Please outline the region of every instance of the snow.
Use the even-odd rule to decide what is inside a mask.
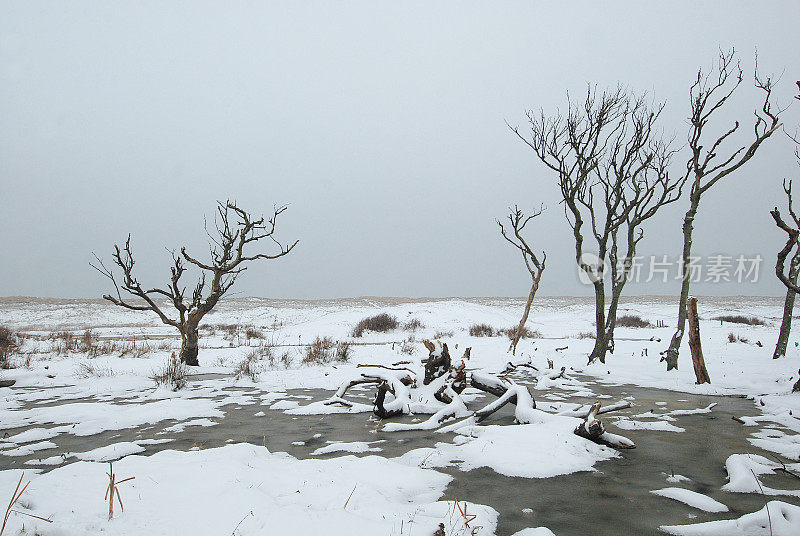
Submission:
[[[243,443],[219,448],[186,452],[162,451],[149,457],[129,456],[113,465],[117,480],[136,476],[119,487],[125,509],[108,522],[108,504],[99,499],[108,481],[106,463],[77,462],[40,475],[24,474],[31,482],[21,511],[54,520],[52,524],[28,517],[12,514],[8,533],[17,533],[24,523],[27,531],[45,536],[61,535],[86,536],[108,531],[120,536],[170,536],[176,534],[230,534],[234,531],[241,536],[264,534],[324,534],[328,536],[349,536],[353,534],[399,534],[401,527],[412,523],[415,534],[432,534],[441,521],[449,527],[457,524],[452,501],[439,501],[451,477],[434,471],[413,467],[375,456],[362,457],[346,456],[325,460],[298,460],[284,453],[271,453],[265,448]],[[488,507],[468,503],[468,513],[477,515],[474,525],[484,527],[475,534],[490,535],[495,532],[497,512]],[[13,489],[21,471],[0,471],[0,489]]]
[[[544,527],[539,527],[537,528],[527,528],[520,531],[514,533],[512,536],[556,536],[553,532],[548,529]]]
[[[574,397],[607,398],[602,388],[629,384],[704,395],[747,395],[754,403],[740,430],[753,447],[800,460],[800,395],[789,392],[796,379],[800,349],[791,343],[784,359],[771,359],[783,301],[764,298],[701,298],[701,318],[740,313],[767,319],[766,326],[736,326],[736,332],[764,345],[726,343],[731,326],[702,319],[703,349],[713,384],[695,385],[688,347],[683,345],[679,370],[666,373],[658,353],[665,349],[674,328],[617,329],[616,352],[604,363],[585,364],[594,341],[575,338],[578,333],[592,329],[592,300],[537,297],[528,327],[542,332],[543,338],[521,340],[515,359],[526,360],[548,375],[520,374],[516,381],[531,383],[531,393],[543,411],[522,409],[516,418],[525,425],[477,425],[470,418],[436,430],[453,435],[428,433],[429,444],[392,460],[372,455],[299,460],[259,448],[245,455],[238,435],[222,450],[163,451],[148,457],[132,455],[164,439],[135,439],[142,427],[155,427],[147,434],[179,433],[191,426],[214,426],[239,406],[258,417],[268,432],[272,410],[295,416],[299,425],[308,423],[307,415],[363,414],[364,423],[378,434],[401,428],[430,429],[437,422],[428,415],[442,407],[418,400],[407,401],[415,422],[375,423],[370,398],[375,390],[354,388],[347,407],[295,394],[297,389],[334,389],[360,372],[359,363],[386,365],[428,356],[419,341],[441,331],[454,333],[446,339],[455,358],[472,346],[468,371],[501,372],[510,358],[505,338],[470,338],[467,327],[476,322],[505,328],[516,323],[523,302],[509,298],[416,300],[369,298],[307,302],[288,300],[234,299],[221,303],[211,322],[253,325],[269,333],[266,339],[283,344],[312,341],[317,335],[348,341],[351,328],[361,318],[383,310],[403,320],[417,317],[426,327],[416,332],[413,357],[384,342],[407,339],[410,332],[368,333],[353,346],[351,362],[314,366],[301,365],[297,347],[277,347],[275,353],[289,352],[295,361],[287,366],[258,362],[262,370],[255,382],[235,383],[230,374],[252,346],[201,332],[201,366],[193,369],[185,390],[154,389],[151,373],[164,364],[172,350],[163,348],[143,357],[55,354],[45,336],[51,331],[93,329],[100,336],[139,341],[176,335],[147,314],[121,310],[102,302],[8,300],[0,310],[0,324],[43,336],[42,340],[25,339],[31,366],[1,372],[17,384],[0,392],[0,422],[9,435],[0,444],[0,460],[11,468],[25,453],[45,456],[24,462],[52,472],[31,476],[30,505],[44,515],[57,514],[64,523],[39,527],[42,534],[94,534],[105,530],[122,535],[190,533],[193,526],[203,534],[230,534],[241,520],[241,535],[263,533],[260,527],[288,521],[287,514],[272,511],[286,504],[289,512],[309,514],[308,524],[286,532],[332,534],[352,522],[363,533],[396,534],[413,516],[427,528],[414,534],[431,534],[438,522],[457,523],[452,501],[438,501],[449,477],[432,469],[453,466],[465,471],[484,466],[509,477],[546,478],[573,472],[598,470],[619,453],[573,435],[579,420],[570,415],[549,419],[549,413],[568,412],[587,402]],[[628,413],[602,416],[607,428],[659,435],[661,442],[714,410],[714,404],[687,402],[685,407],[671,408],[664,398]],[[107,526],[94,488],[103,489],[107,464],[74,461],[77,455],[105,461],[127,455],[114,465],[120,476],[137,475],[122,491],[127,510]],[[759,455],[734,454],[726,464],[730,480],[724,491],[761,493],[755,475],[773,474],[780,465]],[[674,323],[676,300],[644,297],[621,302],[621,311]],[[63,486],[71,479],[97,479],[90,498],[79,493],[73,510],[63,499],[69,492],[47,494],[42,485]],[[367,441],[342,441],[315,450],[369,454],[380,448]],[[56,448],[72,435],[99,446],[75,455]],[[74,373],[78,362],[88,362],[112,376],[77,378]],[[383,494],[380,476],[395,477],[409,471],[414,478]],[[496,512],[475,506],[489,535],[495,526]],[[92,437],[98,433],[129,431],[107,447]],[[0,471],[0,490],[19,477],[18,469]],[[324,478],[339,478],[340,463],[354,472],[336,487]],[[761,484],[766,495],[800,496],[796,490],[774,489]],[[172,510],[163,504],[169,495],[148,481],[150,476],[176,497]],[[543,527],[518,532],[525,536],[551,534]],[[779,512],[796,515],[772,501],[773,525]],[[306,486],[319,486],[308,505],[304,502]],[[463,393],[472,410],[477,396],[468,390]],[[218,507],[208,501],[227,494],[239,501],[223,499]],[[666,478],[672,485],[689,479],[677,474]],[[189,519],[183,511],[204,510],[198,519]],[[201,523],[214,510],[222,519]],[[344,512],[341,506],[354,487],[353,498]],[[329,506],[332,529],[322,523]],[[569,377],[554,378],[563,366]],[[356,505],[373,511],[349,511]],[[360,497],[362,492],[373,492],[374,498]],[[286,495],[273,495],[273,485]],[[487,395],[480,406],[495,400]],[[226,460],[222,452],[236,454]]]
[[[648,430],[659,431],[684,432],[686,429],[670,424],[669,422],[661,421],[645,421],[623,418],[619,418],[613,423],[619,428],[625,430]]]
[[[797,536],[800,532],[800,507],[780,501],[770,501],[762,509],[735,519],[676,526],[664,526],[658,527],[666,533],[678,536]]]
[[[687,489],[674,487],[670,487],[651,491],[653,494],[669,498],[686,504],[692,507],[709,512],[715,513],[729,511],[727,506],[705,495]]]
[[[781,465],[760,455],[748,454],[735,454],[728,457],[725,463],[729,481],[722,489],[728,491],[742,493],[762,493],[766,495],[784,495],[800,497],[800,490],[782,490],[771,488],[761,483],[757,477],[763,474],[772,474]]]
[[[79,460],[87,461],[104,462],[116,460],[132,454],[137,454],[146,450],[142,445],[130,442],[121,442],[94,449],[89,451],[71,454]]]
[[[322,447],[318,448],[311,453],[313,456],[338,452],[363,453],[368,452],[378,452],[382,450],[380,447],[374,447],[370,446],[370,443],[364,442],[334,442]]]
[[[686,482],[691,481],[691,479],[683,475],[677,474],[673,474],[675,475],[671,475],[667,476],[666,481],[670,483],[675,483]],[[667,473],[662,473],[665,474]]]
[[[410,451],[400,459],[411,465],[422,465],[426,467],[439,467],[456,466],[465,471],[481,467],[488,467],[502,475],[532,478],[544,478],[581,471],[592,471],[595,463],[618,456],[613,449],[593,443],[577,436],[573,432],[580,419],[564,417],[544,422],[513,426],[472,426],[458,430],[457,443],[437,443],[434,448],[421,448]]]

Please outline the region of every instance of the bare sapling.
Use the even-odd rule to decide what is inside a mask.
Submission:
[[[520,251],[527,269],[530,274],[532,281],[531,286],[521,319],[514,332],[508,334],[511,341],[509,349],[515,356],[517,346],[525,331],[525,325],[528,319],[533,301],[539,286],[542,275],[545,269],[546,252],[542,252],[540,259],[528,244],[522,233],[528,222],[542,214],[544,210],[543,206],[529,215],[525,215],[516,205],[507,215],[510,229],[508,233],[501,220],[497,220],[503,238]]]

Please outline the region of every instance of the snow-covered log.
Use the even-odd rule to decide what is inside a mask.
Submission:
[[[629,439],[619,435],[610,433],[606,431],[602,422],[597,417],[601,404],[598,400],[590,409],[584,421],[575,429],[574,433],[579,436],[594,442],[615,448],[626,449],[635,448],[635,443]]]

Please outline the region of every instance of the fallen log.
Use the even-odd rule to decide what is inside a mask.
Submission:
[[[597,417],[601,404],[598,400],[591,408],[585,419],[574,431],[575,434],[596,443],[619,449],[630,449],[635,448],[635,443],[629,439],[623,436],[607,432],[602,422]]]

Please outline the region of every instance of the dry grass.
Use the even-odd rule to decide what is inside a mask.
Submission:
[[[109,484],[107,488],[104,500],[109,500],[108,518],[109,520],[113,519],[114,498],[116,497],[122,511],[124,511],[124,507],[117,486],[125,482],[135,479],[135,477],[129,477],[125,479],[117,481],[115,473],[113,471],[113,463],[109,461],[109,470],[107,474],[109,478]]]
[[[361,337],[365,331],[382,332],[387,332],[398,328],[399,324],[397,318],[386,313],[380,313],[380,314],[365,318],[358,322],[352,332],[352,337]]]
[[[255,383],[258,379],[260,369],[257,363],[260,357],[258,353],[259,352],[251,351],[242,359],[234,370],[234,375],[236,380],[248,378]]]
[[[114,371],[109,367],[102,367],[86,362],[79,362],[76,368],[75,376],[82,379],[93,377],[98,377],[96,378],[114,376]]]
[[[493,337],[495,334],[495,329],[491,326],[487,324],[474,324],[469,327],[469,332],[470,336],[479,337]]]
[[[593,332],[588,331],[584,332],[581,332],[576,335],[576,338],[581,339],[596,339],[596,334]]]
[[[719,320],[721,323],[726,322],[749,325],[755,325],[760,326],[767,325],[764,321],[756,317],[750,317],[742,315],[723,315],[714,318],[715,320]]]
[[[745,338],[740,335],[730,332],[728,335],[728,342],[731,343],[740,343],[749,344],[749,339]]]
[[[403,324],[402,329],[406,331],[415,331],[419,329],[423,329],[425,327],[423,323],[418,319],[414,318]]]
[[[186,386],[189,371],[187,366],[178,359],[175,353],[173,353],[167,363],[159,370],[153,373],[151,377],[155,382],[157,386],[165,386],[170,388],[175,392]]]
[[[18,338],[15,332],[9,328],[0,325],[0,369],[7,369],[12,368],[13,365],[11,359],[12,356],[19,347]]]
[[[334,361],[341,362],[347,362],[351,356],[351,347],[350,343],[343,341],[338,343],[329,337],[320,338],[318,335],[313,342],[306,347],[302,359],[302,363],[308,365],[327,364]]]
[[[148,339],[114,340],[108,339],[102,340],[97,337],[92,330],[88,329],[77,335],[69,331],[51,332],[47,339],[50,343],[50,351],[58,355],[68,355],[72,353],[82,353],[91,358],[100,356],[117,354],[121,357],[130,357],[139,358],[144,357],[156,350],[171,350],[174,344],[169,338],[154,342]]]
[[[450,338],[454,336],[454,331],[449,331],[439,330],[437,331],[436,331],[433,337],[434,340],[439,339]]]
[[[413,335],[400,343],[398,349],[400,353],[410,356],[414,354],[416,349],[415,344],[415,338]]]
[[[531,330],[526,327],[523,327],[520,339],[526,339],[530,338],[534,339],[538,338],[542,338],[543,336],[540,331],[535,330]],[[518,326],[513,326],[513,327],[504,329],[499,331],[498,334],[505,334],[509,340],[513,340],[517,332]]]
[[[29,480],[23,487],[22,484],[24,476],[24,471],[20,476],[18,483],[7,506],[2,525],[0,528],[0,536],[3,535],[8,521],[12,512],[13,513],[20,514],[47,522],[52,524],[52,520],[17,510],[13,508],[27,489],[30,482]]]
[[[615,325],[618,327],[639,328],[644,328],[653,327],[651,323],[637,315],[620,315],[622,316],[617,316]]]

